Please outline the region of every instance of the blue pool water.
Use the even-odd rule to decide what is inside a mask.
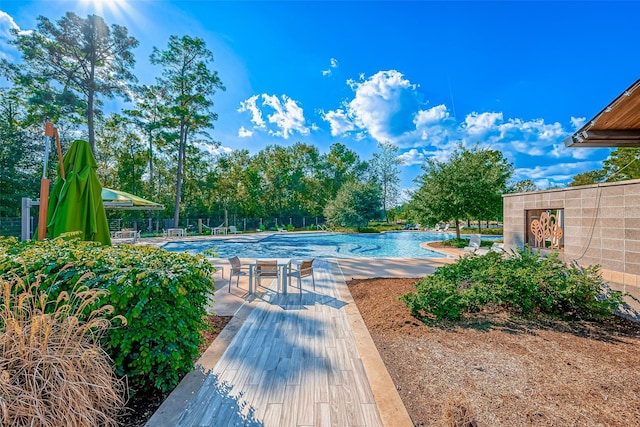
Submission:
[[[237,256],[243,258],[306,258],[310,257],[327,258],[374,257],[409,258],[429,258],[446,257],[443,254],[420,247],[420,243],[449,239],[456,236],[448,233],[412,232],[388,232],[379,234],[300,233],[277,233],[258,241],[242,242],[243,239],[258,239],[259,235],[246,235],[239,237],[231,237],[225,240],[204,240],[188,242],[172,242],[165,244],[162,248],[176,252],[200,253],[211,248],[222,258]]]

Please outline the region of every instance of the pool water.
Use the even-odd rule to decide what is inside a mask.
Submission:
[[[214,248],[214,252],[221,258],[236,256],[243,258],[346,258],[359,257],[402,258],[438,258],[447,256],[441,253],[422,248],[419,243],[444,240],[456,237],[452,234],[436,232],[410,232],[404,231],[375,234],[304,233],[278,233],[259,240],[244,241],[245,239],[258,238],[258,235],[244,235],[240,237],[231,237],[226,240],[204,240],[188,242],[169,242],[162,247],[170,251],[179,252],[201,253],[206,250]]]

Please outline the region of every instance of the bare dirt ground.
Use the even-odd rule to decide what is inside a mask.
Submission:
[[[396,297],[412,290],[417,279],[376,279],[349,281],[349,288],[388,370],[415,425],[420,426],[452,425],[483,426],[640,426],[640,325],[621,318],[597,323],[552,321],[530,321],[511,318],[505,313],[484,313],[468,317],[462,322],[428,326],[411,317],[409,310]]]

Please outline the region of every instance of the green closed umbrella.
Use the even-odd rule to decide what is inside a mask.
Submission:
[[[75,140],[63,158],[63,163],[66,174],[66,181],[59,176],[54,183],[49,200],[47,223],[47,238],[54,238],[63,233],[78,231],[82,232],[81,239],[87,241],[95,241],[107,245],[111,245],[109,230],[102,198],[102,188],[96,173],[97,165],[89,143],[82,140]]]

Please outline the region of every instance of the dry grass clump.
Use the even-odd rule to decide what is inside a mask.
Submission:
[[[111,326],[111,321],[104,317],[112,312],[112,306],[105,306],[89,311],[106,292],[78,285],[87,277],[81,278],[72,293],[62,292],[55,301],[49,301],[47,293],[39,290],[42,280],[40,275],[34,283],[28,284],[19,276],[7,281],[0,278],[0,288],[3,292],[0,311],[0,412],[3,426],[118,426],[114,417],[123,406],[126,388],[124,382],[115,376],[109,359],[98,343],[101,333]]]
[[[470,402],[463,395],[457,395],[455,396],[450,396],[443,407],[442,422],[443,427],[479,427],[472,410]]]

